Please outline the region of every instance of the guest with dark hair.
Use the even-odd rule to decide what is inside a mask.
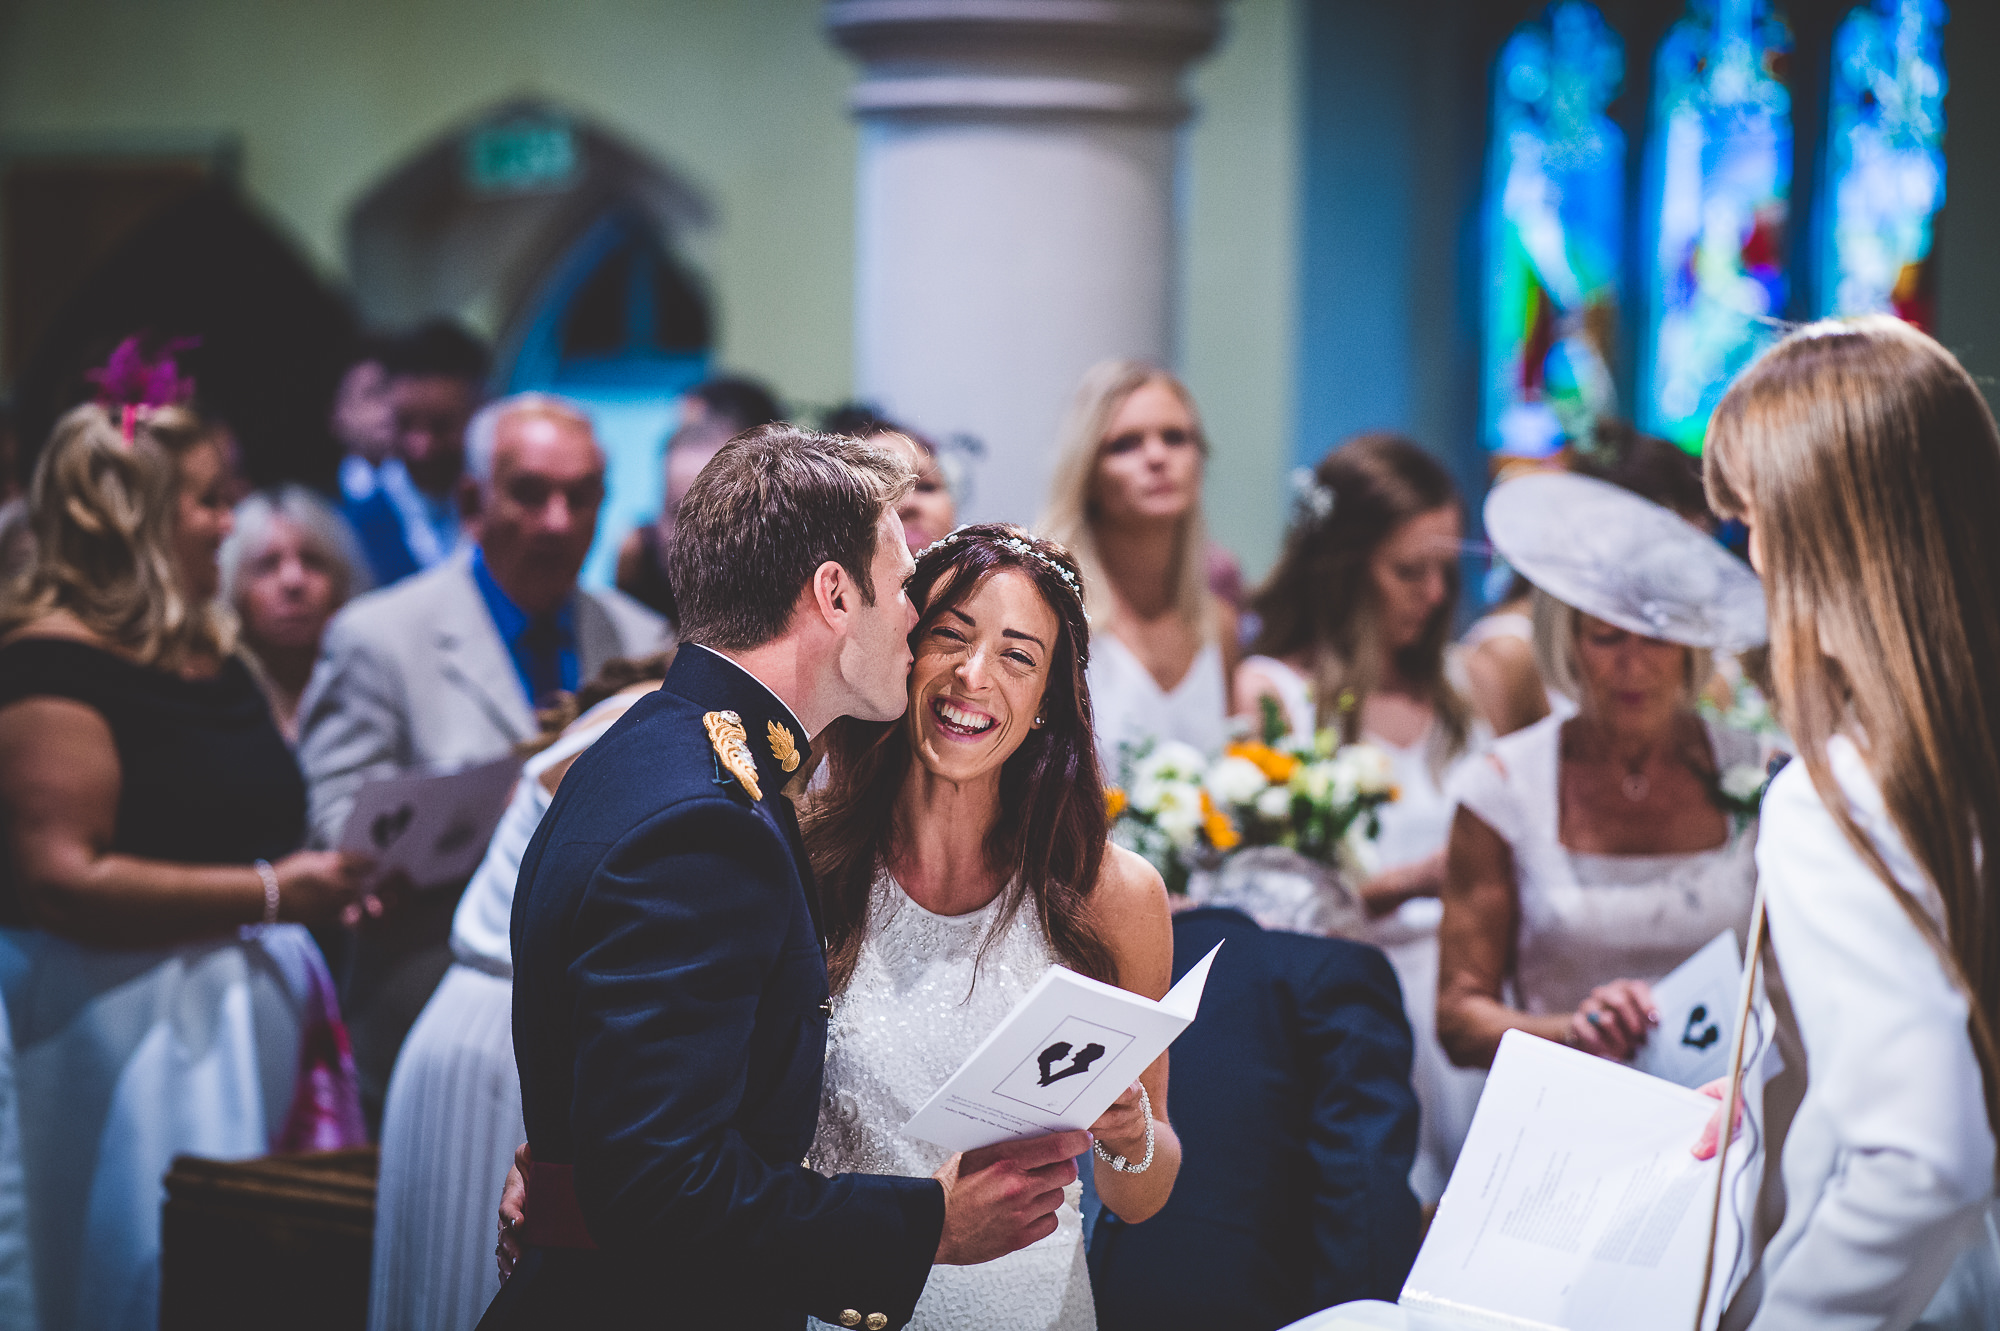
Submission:
[[[385,586],[411,574],[442,565],[459,546],[466,428],[480,401],[489,363],[487,349],[455,323],[436,319],[384,344],[380,356],[394,428],[394,453],[376,467],[376,487],[360,499],[348,497],[344,512],[367,553],[377,585]]]
[[[658,617],[617,592],[581,590],[576,579],[594,534],[603,491],[604,460],[588,418],[574,405],[546,395],[522,394],[491,404],[471,423],[467,454],[480,541],[434,569],[356,600],[333,619],[301,707],[299,759],[310,786],[310,824],[318,844],[336,845],[356,794],[372,778],[491,761],[537,733],[535,707],[595,674],[611,657],[643,655],[666,645],[666,629]],[[456,892],[430,891],[361,931],[344,984],[366,1107],[377,1117],[398,1047],[451,961],[448,940]]]
[[[343,450],[338,479],[342,498],[351,504],[365,501],[378,487],[378,468],[392,456],[396,441],[396,424],[389,374],[384,362],[386,339],[370,337],[358,343],[337,387],[329,415],[329,429]]]
[[[1173,1044],[1174,1125],[1184,1150],[1180,1176],[1166,1205],[1144,1225],[1132,1226],[1108,1208],[1096,1217],[1089,1261],[1100,1331],[1134,1331],[1193,1326],[1269,1331],[1319,1309],[1353,1299],[1394,1300],[1418,1248],[1419,1211],[1408,1181],[1417,1145],[1418,1107],[1410,1086],[1412,1041],[1394,971],[1379,951],[1365,944],[1263,930],[1237,909],[1199,907],[1177,911],[1173,923],[1175,980],[1221,942],[1228,943],[1207,982],[1200,1018]]]
[[[681,502],[697,476],[725,443],[743,431],[780,420],[780,407],[768,388],[754,380],[734,376],[714,378],[694,387],[682,398],[680,423],[667,441],[663,506],[657,520],[632,531],[620,547],[616,577],[616,587],[677,625],[679,616],[667,556]]]
[[[943,461],[934,442],[922,434],[886,418],[867,404],[851,403],[829,412],[822,425],[825,432],[893,446],[908,454],[915,476],[914,484],[897,509],[907,543],[914,555],[958,526],[956,500]]]
[[[325,965],[303,925],[334,925],[356,901],[367,862],[349,854],[295,851],[305,829],[305,787],[217,604],[216,551],[231,527],[220,450],[196,418],[176,406],[87,406],[63,416],[39,460],[30,498],[37,536],[33,562],[0,606],[0,794],[6,842],[0,909],[0,976],[18,1061],[27,1209],[39,1325],[49,1329],[157,1325],[161,1179],[176,1153],[232,1157],[360,1143],[361,1121]]]
[[[322,636],[332,616],[353,596],[370,590],[371,574],[350,529],[326,503],[304,487],[290,484],[252,495],[236,506],[233,531],[222,545],[219,559],[222,598],[238,615],[244,652],[265,692],[275,722],[290,744],[298,741],[298,707],[318,657]]]
[[[1330,729],[1344,742],[1367,741],[1390,756],[1399,797],[1381,810],[1376,872],[1358,888],[1374,919],[1367,937],[1384,948],[1398,972],[1416,1041],[1414,1081],[1423,1112],[1422,1136],[1413,1185],[1424,1204],[1436,1203],[1455,1161],[1483,1080],[1451,1066],[1436,1037],[1437,933],[1452,805],[1443,793],[1446,775],[1480,738],[1474,716],[1447,669],[1447,652],[1459,588],[1460,498],[1447,470],[1418,444],[1395,434],[1365,434],[1327,453],[1299,488],[1295,518],[1277,563],[1251,602],[1261,628],[1236,678],[1236,709],[1255,723],[1270,705],[1297,739]]]

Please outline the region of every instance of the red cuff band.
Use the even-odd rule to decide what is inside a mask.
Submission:
[[[527,1175],[527,1202],[522,1235],[523,1242],[532,1246],[552,1248],[594,1249],[598,1246],[585,1225],[575,1193],[572,1165],[533,1161]]]

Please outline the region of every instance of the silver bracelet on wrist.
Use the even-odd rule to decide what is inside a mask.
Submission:
[[[1135,1175],[1145,1172],[1153,1163],[1156,1143],[1154,1121],[1151,1111],[1150,1098],[1142,1082],[1140,1086],[1141,1107],[1145,1125],[1145,1149],[1143,1157],[1136,1165],[1128,1163],[1126,1157],[1122,1155],[1113,1157],[1100,1142],[1092,1141],[1092,1152],[1116,1172]]]
[[[270,925],[278,923],[280,900],[280,883],[274,868],[266,859],[257,859],[252,863],[262,885],[264,897],[263,924]]]

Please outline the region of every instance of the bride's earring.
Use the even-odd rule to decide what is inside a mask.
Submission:
[[[1045,724],[1045,717],[1038,715],[1034,720],[1034,725],[1039,727]]]

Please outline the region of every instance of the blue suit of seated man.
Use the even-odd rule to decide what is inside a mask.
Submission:
[[[512,925],[515,1044],[532,1155],[529,1224],[545,1218],[544,1168],[565,1168],[585,1237],[529,1249],[481,1324],[487,1328],[687,1326],[800,1330],[805,1316],[876,1331],[906,1323],[928,1276],[945,1220],[945,1195],[934,1180],[856,1175],[827,1178],[801,1166],[816,1130],[830,998],[812,877],[789,798],[784,747],[805,759],[805,731],[783,702],[735,662],[699,646],[684,645],[660,690],[637,703],[568,773],[523,860]],[[718,756],[704,717],[736,713],[755,761],[756,797]]]
[[[1198,1328],[1268,1331],[1348,1299],[1395,1299],[1416,1254],[1420,1212],[1407,1180],[1416,1150],[1418,1109],[1410,1083],[1412,1038],[1395,973],[1379,950],[1359,943],[1261,930],[1249,917],[1233,909],[1199,908],[1174,918],[1175,979],[1224,939],[1229,943],[1208,981],[1199,1018],[1176,1042],[1172,1050],[1173,1120],[1184,1150],[1181,1172],[1167,1206],[1142,1225],[1125,1225],[1110,1211],[1100,1213],[1091,1236],[1089,1262],[1100,1331],[1176,1331]]]

